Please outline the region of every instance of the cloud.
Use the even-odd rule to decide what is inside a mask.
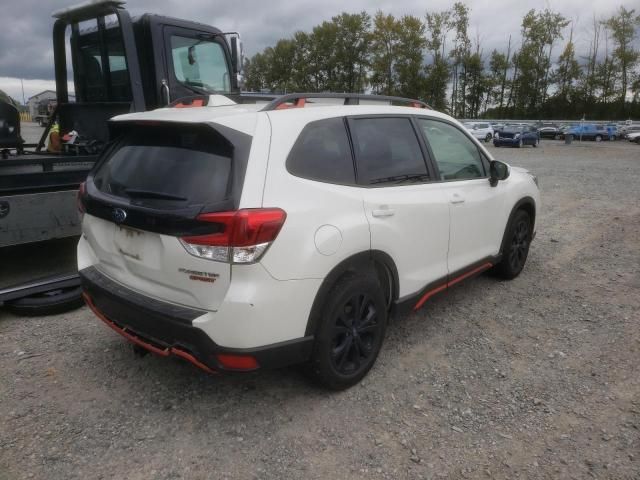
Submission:
[[[150,12],[213,25],[225,31],[239,31],[242,35],[246,54],[251,55],[275,43],[278,39],[292,36],[295,31],[302,30],[308,31],[314,26],[344,11],[352,13],[364,10],[373,15],[378,10],[398,16],[409,14],[423,18],[428,6],[430,12],[451,8],[451,0],[433,0],[427,3],[422,0],[352,0],[348,3],[343,0],[299,0],[294,2],[282,0],[238,0],[231,2],[214,2],[207,0],[130,0],[126,6],[133,16]],[[52,30],[53,22],[49,12],[74,4],[75,0],[3,0],[0,34],[0,77],[5,77],[53,80]],[[613,2],[574,0],[501,0],[465,0],[471,10],[469,35],[474,39],[479,35],[485,55],[495,48],[504,50],[511,34],[514,47],[519,45],[521,19],[528,10],[548,7],[575,21],[574,37],[579,54],[586,52],[590,34],[590,25],[594,14],[599,18],[611,15],[620,4],[630,9],[637,5],[637,0],[617,0]],[[9,81],[0,78],[0,89],[10,90]]]

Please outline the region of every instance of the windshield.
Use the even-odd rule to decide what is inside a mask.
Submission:
[[[224,51],[221,45],[213,41],[172,35],[171,40],[171,49],[175,76],[178,81],[189,87],[195,87],[210,92],[230,92],[230,77]]]

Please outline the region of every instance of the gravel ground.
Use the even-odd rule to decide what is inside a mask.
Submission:
[[[86,308],[68,314],[38,318],[18,318],[0,310],[0,478],[82,479],[363,478],[587,478],[640,479],[640,254],[640,147],[623,142],[566,146],[550,140],[537,149],[492,149],[496,157],[538,173],[544,202],[527,266],[521,277],[506,283],[484,274],[429,302],[421,311],[391,324],[378,364],[360,385],[342,393],[329,393],[310,386],[295,368],[242,376],[210,376],[178,360],[134,356],[129,345],[99,322]]]

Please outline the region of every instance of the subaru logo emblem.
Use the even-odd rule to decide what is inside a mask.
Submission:
[[[112,216],[115,222],[115,223],[120,224],[124,222],[127,216],[127,215],[126,211],[120,208],[115,208],[112,212]]]

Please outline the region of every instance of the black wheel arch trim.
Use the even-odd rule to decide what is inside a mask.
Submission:
[[[370,250],[355,254],[345,259],[332,269],[323,281],[315,297],[307,322],[305,336],[311,336],[315,334],[319,322],[321,318],[324,301],[329,292],[340,278],[345,274],[352,272],[361,272],[365,269],[375,268],[376,264],[384,267],[390,276],[391,287],[391,296],[390,303],[393,304],[398,297],[399,293],[399,280],[398,271],[395,263],[390,255],[379,250]]]

